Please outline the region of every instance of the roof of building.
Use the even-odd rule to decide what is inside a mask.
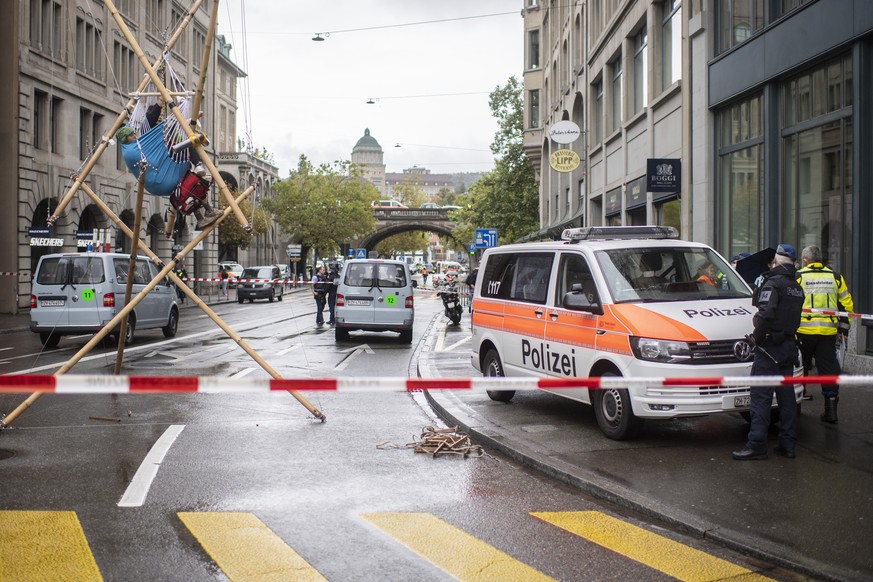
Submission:
[[[382,148],[376,139],[370,135],[370,130],[366,127],[364,134],[357,142],[352,151],[352,153],[358,152],[362,150],[366,150],[382,152]]]

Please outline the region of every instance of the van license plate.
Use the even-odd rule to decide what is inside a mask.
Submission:
[[[60,307],[64,306],[64,300],[40,300],[40,307]]]
[[[354,299],[347,300],[349,306],[366,306],[370,305],[370,300]]]
[[[738,408],[743,407],[748,407],[750,404],[750,396],[735,396],[734,399],[734,406]]]

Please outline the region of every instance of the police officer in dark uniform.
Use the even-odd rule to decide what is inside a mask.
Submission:
[[[795,339],[804,300],[804,292],[796,280],[796,252],[791,245],[784,243],[779,245],[769,271],[764,274],[763,282],[756,291],[754,302],[759,311],[753,316],[754,331],[749,337],[755,349],[751,376],[771,375],[791,376],[798,361],[798,349]],[[793,385],[751,386],[750,408],[751,420],[747,443],[743,449],[732,453],[734,460],[755,460],[768,458],[767,439],[772,401],[775,392],[780,414],[779,443],[773,452],[788,458],[795,458],[797,404]]]
[[[337,288],[339,278],[338,265],[336,264],[332,264],[327,275],[327,280],[328,284],[327,291],[327,302],[329,313],[328,325],[335,325],[335,312]]]

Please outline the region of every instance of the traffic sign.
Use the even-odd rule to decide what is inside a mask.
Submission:
[[[367,257],[367,250],[364,248],[359,248],[355,250],[355,258],[362,259],[366,259]]]
[[[349,258],[355,258],[355,249],[351,248],[349,248],[347,252],[348,259]]]
[[[479,228],[475,230],[475,239],[474,246],[477,248],[488,248],[497,246],[497,238],[498,234],[496,229],[489,229]]]
[[[302,244],[289,244],[286,249],[288,257],[300,257],[302,250]]]

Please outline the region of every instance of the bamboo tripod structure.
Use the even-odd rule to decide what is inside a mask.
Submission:
[[[251,228],[237,205],[254,191],[254,185],[250,186],[235,200],[201,145],[194,144],[228,203],[221,216],[187,245],[166,264],[139,238],[139,220],[135,221],[136,231],[130,229],[84,181],[109,143],[109,137],[105,136],[49,220],[52,225],[77,190],[81,189],[132,241],[131,262],[129,268],[125,307],[55,373],[56,376],[65,374],[119,325],[119,350],[114,373],[119,374],[128,315],[165,277],[169,277],[192,301],[267,372],[275,379],[281,379],[281,375],[264,360],[174,273],[175,266],[211,233],[232,211],[250,233]],[[190,137],[193,131],[170,98],[170,94],[148,62],[111,0],[104,1],[163,99],[171,105],[171,110]],[[132,299],[130,294],[133,277],[131,271],[139,248],[161,269],[157,276]],[[0,421],[0,429],[6,427],[42,396],[43,392],[35,392]],[[202,0],[194,0],[191,10],[186,14],[165,47],[165,51],[169,51],[195,13]],[[327,417],[296,391],[289,391],[312,415],[325,422]],[[219,0],[214,0],[206,46],[210,48],[214,34]],[[137,217],[141,216],[145,172],[142,168],[138,184]],[[123,123],[133,102],[133,98],[120,114],[107,136],[112,136]],[[201,66],[197,95],[202,95],[206,79],[205,66]],[[195,97],[197,108],[192,110],[194,118],[198,116],[200,100]],[[137,90],[142,91],[148,83],[144,79]],[[204,52],[203,61],[208,63],[208,53]],[[196,127],[196,119],[191,123]]]

